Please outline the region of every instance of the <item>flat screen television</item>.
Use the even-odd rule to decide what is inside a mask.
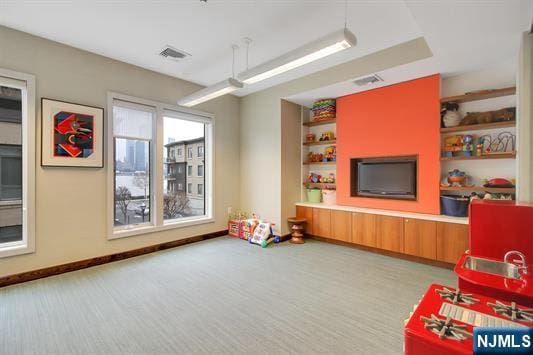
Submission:
[[[372,158],[351,159],[351,196],[412,200],[417,200],[417,156],[400,157]]]

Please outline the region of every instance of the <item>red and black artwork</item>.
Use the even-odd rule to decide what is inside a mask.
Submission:
[[[94,139],[93,135],[94,125],[94,117],[90,115],[64,111],[60,111],[54,115],[54,157],[61,157],[87,158],[94,153]]]

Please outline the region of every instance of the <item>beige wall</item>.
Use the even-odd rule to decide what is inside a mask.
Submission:
[[[517,79],[518,97],[518,114],[517,129],[520,133],[518,141],[518,156],[519,160],[518,169],[518,178],[519,186],[517,199],[524,202],[533,203],[533,144],[531,140],[533,136],[533,56],[533,33],[524,33],[522,36],[521,46],[519,56],[519,71]]]
[[[286,220],[293,213],[293,209],[287,207],[294,195],[300,197],[300,175],[288,174],[282,175],[282,167],[285,163],[284,153],[302,149],[300,139],[282,139],[281,99],[303,92],[331,85],[368,74],[381,71],[392,67],[417,61],[431,56],[431,51],[423,38],[418,38],[333,67],[247,96],[241,99],[241,114],[240,118],[241,138],[241,207],[275,223],[278,231],[284,234],[289,232]],[[288,162],[288,164],[299,164],[299,156],[297,162]],[[296,176],[297,182],[292,181]]]
[[[106,236],[106,216],[113,208],[106,205],[106,170],[111,167],[107,165],[102,169],[54,168],[43,168],[37,165],[36,253],[10,257],[0,259],[0,277],[16,273],[68,262],[99,256],[206,233],[227,229],[227,208],[239,206],[239,99],[230,94],[197,107],[198,109],[214,113],[216,117],[215,130],[215,223],[107,241]],[[148,99],[174,104],[177,99],[198,89],[197,85],[137,67],[0,26],[0,67],[35,75],[37,88],[37,162],[40,162],[40,98],[44,97],[103,107],[107,110],[106,97],[108,90]]]

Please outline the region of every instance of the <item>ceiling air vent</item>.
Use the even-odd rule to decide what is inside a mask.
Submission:
[[[371,85],[378,82],[384,81],[379,75],[375,74],[355,80],[354,83],[359,86],[366,86]]]
[[[191,55],[183,51],[181,51],[168,45],[167,45],[160,51],[159,55],[165,58],[177,61],[189,56]]]

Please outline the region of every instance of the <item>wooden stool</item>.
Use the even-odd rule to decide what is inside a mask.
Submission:
[[[303,232],[304,228],[303,224],[307,223],[307,222],[306,218],[294,217],[290,217],[292,218],[288,218],[288,222],[293,225],[292,226],[292,238],[290,239],[290,243],[298,244],[302,244],[306,242],[304,240],[303,237]]]

